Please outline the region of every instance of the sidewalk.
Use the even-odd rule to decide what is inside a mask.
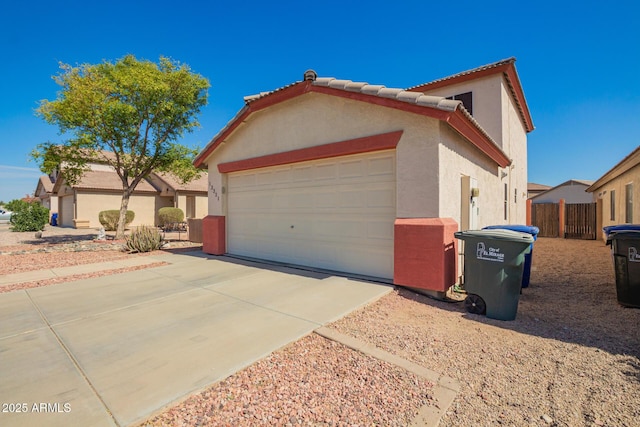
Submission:
[[[145,256],[97,263],[77,265],[12,274],[0,276],[0,287],[17,284],[68,276],[120,269],[125,268],[148,265],[160,262],[158,259],[150,256]]]

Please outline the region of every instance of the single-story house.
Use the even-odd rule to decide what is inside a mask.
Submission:
[[[91,164],[91,170],[85,173],[80,181],[74,185],[67,185],[62,171],[54,186],[53,193],[59,198],[58,211],[58,225],[77,228],[97,228],[101,226],[98,217],[100,211],[120,209],[122,194],[122,183],[116,172],[107,165],[99,164]],[[198,179],[186,184],[181,184],[176,178],[164,173],[154,173],[140,182],[129,199],[128,209],[136,214],[131,226],[158,225],[158,209],[165,207],[176,207],[182,209],[186,218],[201,218],[206,215],[207,195],[207,178],[205,173]]]
[[[602,226],[616,225],[627,223],[640,223],[640,210],[638,206],[640,199],[640,145],[638,147],[593,183],[586,189],[602,206]]]
[[[54,185],[55,181],[54,180],[53,175],[44,175],[39,178],[38,183],[34,192],[34,197],[38,199],[43,206],[50,210],[50,216],[58,211],[58,198],[53,192]]]
[[[534,129],[515,65],[514,57],[435,81],[405,89],[332,78],[320,78],[309,69],[302,80],[270,92],[244,98],[245,106],[203,149],[193,164],[209,170],[209,211],[203,222],[203,251],[213,254],[231,254],[387,279],[401,285],[439,293],[444,292],[458,280],[456,231],[494,224],[523,223],[526,215],[527,175],[527,133]]]
[[[527,186],[527,198],[531,198],[539,194],[552,188],[551,186],[542,184],[534,183],[528,183]]]
[[[558,203],[562,198],[568,204],[593,203],[593,196],[585,190],[594,182],[587,180],[579,180],[573,179],[562,183],[538,194],[530,198],[532,204],[545,203]]]

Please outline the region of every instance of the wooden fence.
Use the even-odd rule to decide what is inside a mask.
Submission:
[[[579,239],[596,240],[596,203],[584,203],[582,204],[569,204],[565,205],[566,209],[565,214],[565,238]]]
[[[574,239],[585,239],[596,240],[596,221],[597,219],[595,203],[574,204],[564,204],[564,212],[560,212],[560,204],[551,203],[531,204],[531,224],[539,228],[539,237],[558,237]],[[563,227],[560,227],[561,217],[564,220]],[[563,228],[563,235],[559,236]]]
[[[549,203],[542,203],[540,204],[532,204],[531,215],[532,225],[533,225],[539,228],[539,232],[538,237],[559,237],[559,204]]]

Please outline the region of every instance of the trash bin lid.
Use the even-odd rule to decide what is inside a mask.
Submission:
[[[539,232],[539,228],[535,226],[531,226],[515,224],[507,224],[505,225],[492,225],[482,228],[485,229],[502,229],[516,231],[531,234],[535,241]]]
[[[610,239],[615,240],[636,240],[640,241],[640,228],[636,229],[630,229],[614,232],[610,237]]]
[[[465,237],[480,238],[487,238],[497,240],[516,241],[520,242],[533,243],[534,239],[531,234],[517,231],[502,229],[485,229],[481,230],[473,230],[461,231],[454,233],[454,236],[459,239],[464,239]]]
[[[608,236],[613,233],[617,233],[621,231],[640,231],[640,224],[618,224],[620,225],[615,225],[607,226],[603,227],[603,230],[606,234]]]

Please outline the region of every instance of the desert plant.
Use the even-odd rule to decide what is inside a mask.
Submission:
[[[119,210],[107,210],[99,212],[99,221],[106,231],[116,231],[120,212]],[[125,227],[129,225],[133,221],[135,217],[135,212],[128,210],[126,213]]]
[[[28,202],[21,200],[13,200],[7,204],[7,208],[13,212],[10,221],[12,225],[11,230],[16,232],[37,231],[42,231],[49,220],[49,210],[36,201]]]
[[[160,249],[164,243],[162,236],[158,229],[156,227],[148,226],[140,226],[131,232],[131,233],[126,239],[126,243],[125,247],[128,252],[135,253],[142,253]]]
[[[184,221],[184,213],[181,209],[172,207],[165,207],[158,210],[159,225],[162,227],[167,224],[175,223]]]

